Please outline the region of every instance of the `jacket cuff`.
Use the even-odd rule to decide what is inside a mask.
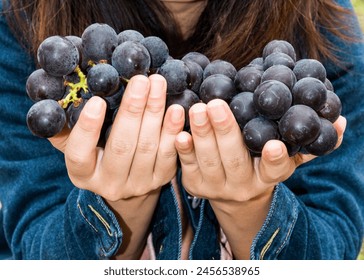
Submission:
[[[269,212],[265,221],[261,229],[253,241],[250,253],[252,260],[273,259],[277,259],[278,255],[288,243],[298,216],[298,202],[294,196],[294,195],[284,184],[280,183],[275,188]]]
[[[73,219],[66,219],[75,222],[68,225],[74,233],[73,236],[77,237],[77,246],[83,253],[86,259],[108,259],[117,253],[122,241],[122,232],[116,217],[99,195],[86,190],[79,190],[76,202],[77,209],[76,212],[77,217]],[[72,249],[69,249],[70,258],[72,259],[72,251],[77,250],[76,248]]]

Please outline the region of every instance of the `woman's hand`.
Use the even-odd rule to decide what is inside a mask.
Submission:
[[[298,166],[311,160],[316,156],[299,154],[289,158],[284,142],[272,140],[265,144],[261,158],[252,158],[244,144],[241,131],[227,103],[216,98],[207,104],[200,103],[193,106],[190,110],[190,123],[192,136],[186,132],[181,132],[176,139],[176,144],[182,168],[182,181],[187,191],[194,196],[208,199],[216,214],[219,222],[226,234],[236,257],[241,258],[249,258],[249,248],[254,237],[262,225],[268,212],[274,188],[278,183],[290,177]],[[345,118],[341,117],[334,124],[339,136],[338,147],[341,142],[346,123]]]
[[[177,105],[171,106],[165,115],[166,81],[161,75],[153,75],[148,78],[140,75],[132,78],[125,91],[124,96],[107,142],[105,148],[99,148],[97,145],[106,110],[106,104],[100,97],[93,97],[86,104],[77,123],[71,131],[67,131],[49,139],[53,145],[64,153],[69,176],[75,186],[92,191],[111,201],[144,195],[157,189],[171,180],[175,174],[177,153],[174,145],[175,137],[183,128],[184,121],[183,108]]]

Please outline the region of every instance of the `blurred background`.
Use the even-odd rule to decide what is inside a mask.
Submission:
[[[352,0],[353,5],[356,13],[358,17],[360,24],[362,28],[363,31],[364,29],[364,0]],[[364,244],[363,244],[361,252],[359,256],[358,257],[359,260],[364,260]]]

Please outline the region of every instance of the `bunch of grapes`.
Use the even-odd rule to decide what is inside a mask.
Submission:
[[[56,135],[67,125],[72,130],[84,106],[93,95],[102,96],[108,105],[100,140],[100,145],[104,145],[121,102],[124,90],[131,77],[138,74],[147,76],[154,73],[162,75],[167,80],[167,97],[166,108],[172,104],[180,104],[185,110],[186,119],[184,129],[190,131],[188,112],[192,105],[201,102],[207,103],[216,97],[225,100],[229,105],[241,129],[246,146],[253,156],[260,156],[263,146],[270,139],[281,139],[286,145],[291,156],[302,151],[317,155],[323,155],[332,151],[337,141],[338,136],[332,124],[341,114],[341,103],[326,75],[326,70],[319,61],[312,59],[303,59],[296,61],[295,49],[287,41],[275,40],[267,44],[261,57],[255,59],[248,65],[238,71],[231,63],[218,59],[211,62],[204,54],[197,52],[190,52],[180,59],[172,58],[164,41],[155,35],[146,37],[134,30],[125,30],[118,34],[109,25],[96,23],[87,27],[81,37],[73,36],[52,36],[44,40],[38,48],[37,57],[40,67],[29,76],[26,85],[27,94],[36,103],[28,110],[27,123],[30,130],[36,136],[47,138]]]

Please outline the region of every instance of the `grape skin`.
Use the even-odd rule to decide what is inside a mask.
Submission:
[[[324,105],[326,101],[327,97],[327,90],[325,85],[319,80],[315,78],[310,77],[306,77],[301,79],[297,82],[293,88],[292,92],[293,96],[294,104],[303,104],[308,106],[312,108],[316,111],[319,111]]]
[[[132,41],[127,41],[117,46],[112,55],[112,65],[118,72],[121,77],[128,80],[135,75],[139,74],[147,76],[151,63],[151,59],[148,51],[141,43]]]
[[[94,94],[102,97],[109,96],[113,94],[118,90],[120,82],[119,75],[117,71],[114,67],[109,64],[104,63],[100,63],[92,67],[89,71],[87,75],[87,82],[89,91]]]
[[[215,75],[208,76],[201,84],[199,96],[202,101],[207,104],[211,100],[219,98],[229,103],[232,99],[237,93],[234,83],[230,78],[222,74],[213,74]]]
[[[63,128],[66,122],[66,116],[65,112],[58,103],[57,101],[49,99],[45,99],[35,103],[29,110],[26,117],[27,125],[30,131],[35,135],[39,137],[46,138],[52,137],[60,132]]]
[[[290,107],[292,103],[292,97],[291,92],[287,86],[280,81],[272,80],[267,80],[259,85],[254,92],[253,101],[259,113],[268,118],[274,120],[276,120],[283,116]]]
[[[59,36],[51,36],[44,40],[39,46],[37,52],[37,60],[40,65],[45,71],[51,75],[60,77],[72,73],[77,66],[79,62],[79,53],[77,47],[70,41],[63,37]]]
[[[279,130],[280,134],[284,140],[290,144],[300,146],[304,146],[309,144],[313,142],[318,136],[320,132],[320,119],[316,112],[311,108],[305,105],[294,105],[288,109],[288,110],[282,117],[279,121]]]
[[[65,90],[64,82],[63,81],[63,77],[60,77],[49,75],[44,69],[40,68],[31,73],[27,80],[26,85],[26,91],[30,99],[36,102],[45,99],[49,99],[58,100],[62,98],[64,94]]]
[[[169,59],[159,68],[157,73],[161,75],[166,79],[167,83],[167,94],[177,94],[181,93],[186,89],[190,88],[190,70],[182,60],[174,59]]]
[[[117,34],[113,28],[106,24],[95,23],[88,26],[84,31],[81,37],[82,39],[82,47],[88,58],[95,62],[99,62],[103,60],[110,61],[113,52],[118,44],[118,38]]]

